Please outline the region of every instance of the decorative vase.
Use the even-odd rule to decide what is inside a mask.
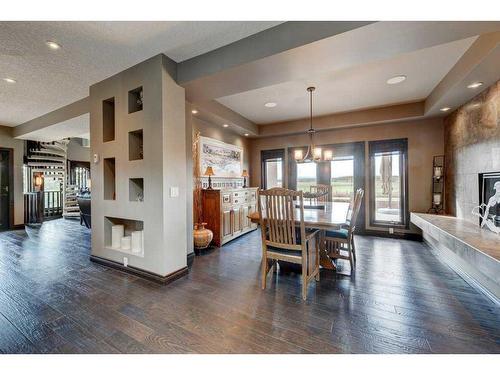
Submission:
[[[194,241],[194,247],[199,250],[207,248],[210,244],[213,238],[213,232],[210,230],[205,228],[206,223],[198,223],[200,224],[195,224],[195,228],[193,233]]]

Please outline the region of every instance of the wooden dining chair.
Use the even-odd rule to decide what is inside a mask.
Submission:
[[[322,203],[327,202],[331,200],[330,195],[331,186],[329,185],[320,184],[316,185],[311,185],[310,188],[310,193],[320,195],[319,197],[315,199],[317,203]]]
[[[266,289],[266,281],[269,270],[277,267],[277,261],[283,261],[302,265],[302,299],[307,300],[307,288],[313,277],[319,282],[319,249],[318,230],[306,230],[304,220],[303,191],[299,192],[282,188],[272,188],[271,190],[258,190],[258,207],[260,218],[262,241],[262,289]],[[295,214],[295,199],[299,201],[299,216],[297,226]]]
[[[358,189],[355,194],[349,206],[346,217],[346,222],[339,230],[327,231],[325,233],[325,248],[328,254],[331,259],[345,259],[350,261],[351,270],[354,270],[354,265],[356,258],[354,238],[354,234],[356,227],[356,222],[363,198],[364,194],[364,189]],[[347,255],[342,254],[342,252],[347,252]]]

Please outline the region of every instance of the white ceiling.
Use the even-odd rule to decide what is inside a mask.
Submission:
[[[163,53],[178,62],[194,57],[276,25],[281,22],[200,22],[0,22],[0,79],[8,77],[16,79],[17,84],[9,84],[0,80],[0,125],[15,126],[88,96],[89,86],[157,54]],[[49,39],[62,45],[62,49],[55,51],[49,49],[44,43]]]
[[[394,104],[418,101],[426,98],[434,88],[450,70],[474,41],[477,37],[473,37],[396,56],[390,59],[360,65],[347,69],[317,76],[312,75],[306,80],[287,82],[280,84],[261,88],[217,99],[221,103],[255,123],[260,124],[285,121],[307,117],[309,113],[308,86],[316,86],[313,109],[315,116]],[[407,75],[407,80],[394,86],[386,84],[387,79],[397,75]],[[264,107],[265,102],[277,102],[277,106],[273,108]]]

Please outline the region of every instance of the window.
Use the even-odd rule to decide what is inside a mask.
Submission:
[[[370,224],[373,226],[401,226],[406,227],[408,223],[407,182],[407,139],[400,139],[394,140],[370,142],[369,146],[370,158]]]
[[[317,185],[317,172],[316,163],[297,163],[297,175],[296,190],[298,191],[309,192],[312,185]]]
[[[265,167],[266,180],[265,184],[267,188],[283,187],[282,165],[283,161],[280,157],[276,159],[272,159],[266,160]]]
[[[266,150],[261,152],[262,170],[262,182],[261,184],[264,189],[268,189],[278,187],[284,187],[284,149],[278,150]]]
[[[354,194],[354,160],[353,156],[347,156],[349,157],[335,159],[330,162],[330,168],[331,174],[330,182],[333,202],[350,202]]]

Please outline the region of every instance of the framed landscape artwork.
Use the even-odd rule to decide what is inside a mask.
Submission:
[[[211,166],[213,169],[215,177],[224,178],[230,178],[241,177],[242,172],[243,154],[243,149],[237,146],[229,144],[207,137],[200,137],[200,153],[199,151],[201,174],[203,174],[207,167]]]

